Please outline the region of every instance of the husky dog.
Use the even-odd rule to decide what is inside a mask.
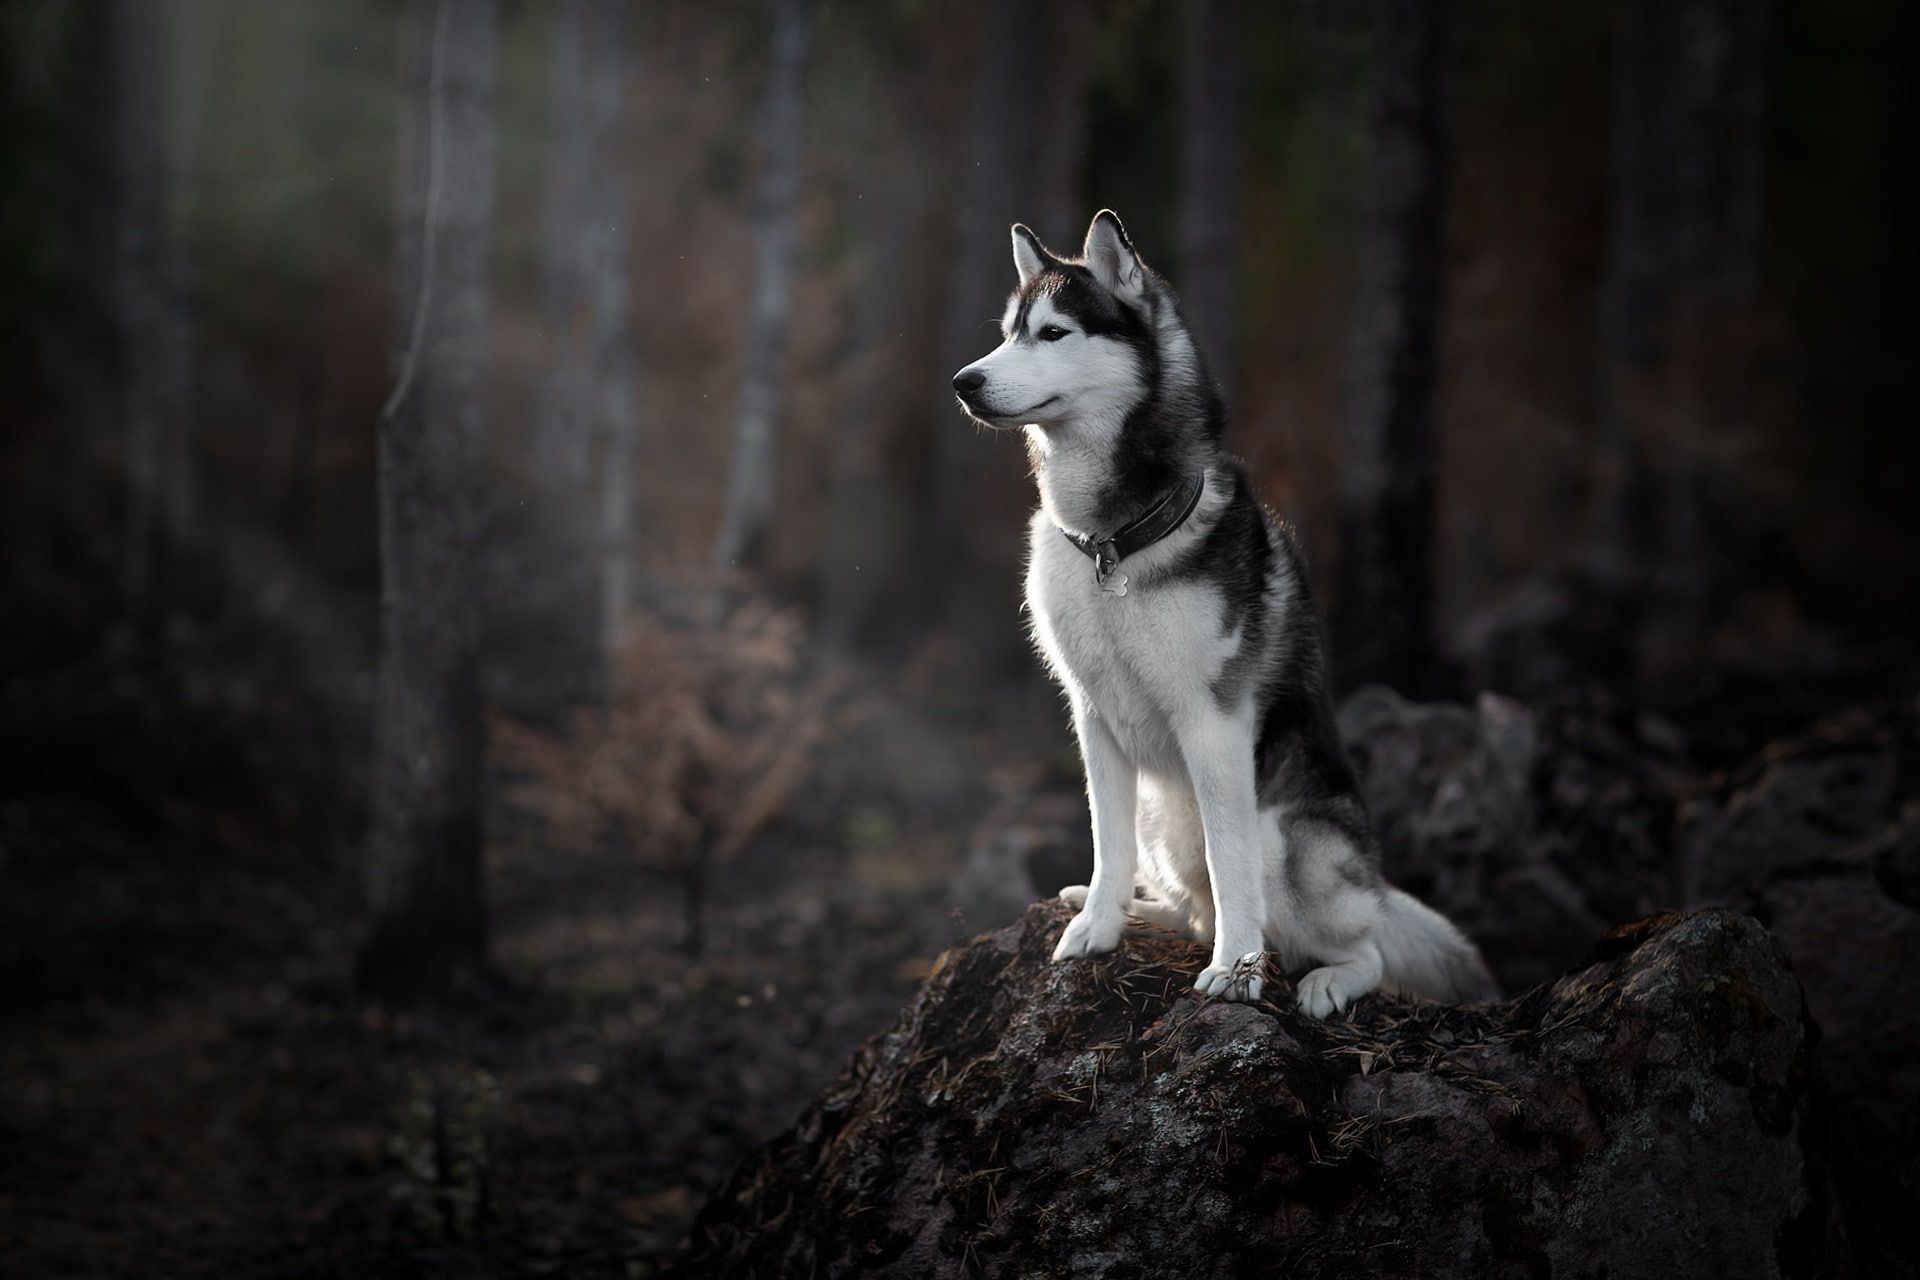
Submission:
[[[1446,918],[1383,880],[1367,811],[1332,714],[1320,629],[1297,545],[1256,500],[1242,465],[1220,452],[1225,410],[1167,283],[1146,267],[1115,214],[1095,216],[1078,260],[1055,256],[1023,225],[1011,228],[1018,283],[1003,313],[1001,346],[953,377],[961,407],[982,425],[1025,432],[1042,505],[1031,522],[1025,596],[1034,642],[1067,696],[1087,775],[1095,851],[1091,884],[1060,891],[1078,910],[1052,952],[1055,961],[1114,951],[1128,916],[1190,932],[1213,947],[1195,988],[1212,997],[1259,999],[1263,951],[1272,950],[1291,972],[1315,964],[1296,984],[1300,1008],[1322,1018],[1378,987],[1443,1002],[1493,997],[1498,989],[1477,950]]]

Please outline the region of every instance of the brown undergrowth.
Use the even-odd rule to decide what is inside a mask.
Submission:
[[[553,845],[582,852],[613,843],[658,869],[700,876],[731,862],[784,808],[806,778],[817,747],[846,727],[859,710],[840,671],[809,667],[800,612],[749,597],[716,622],[704,622],[700,605],[632,614],[612,672],[606,706],[577,709],[565,734],[548,732],[502,714],[491,725],[496,761],[518,779],[508,799],[545,819]]]

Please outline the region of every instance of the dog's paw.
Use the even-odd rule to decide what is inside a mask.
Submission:
[[[1070,885],[1060,889],[1057,896],[1068,905],[1078,909],[1084,907],[1090,888],[1086,885]]]
[[[1111,952],[1117,949],[1125,919],[1125,915],[1117,914],[1108,919],[1094,920],[1088,911],[1083,910],[1069,922],[1052,953],[1052,959],[1056,961]]]
[[[1245,954],[1231,964],[1213,963],[1201,972],[1195,981],[1195,989],[1205,996],[1240,1002],[1254,1002],[1259,1000],[1263,987],[1264,953],[1256,951]]]
[[[1313,970],[1302,977],[1297,984],[1297,1002],[1300,1009],[1314,1019],[1324,1019],[1335,1012],[1345,1010],[1353,1000],[1364,994],[1365,990],[1355,990],[1347,974],[1337,967],[1328,966]]]

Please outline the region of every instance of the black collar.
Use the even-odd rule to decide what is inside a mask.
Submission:
[[[1098,540],[1061,529],[1062,535],[1077,549],[1094,561],[1095,582],[1104,588],[1121,562],[1169,535],[1189,517],[1197,506],[1204,491],[1205,473],[1203,468],[1163,494],[1144,514],[1106,538]],[[1124,594],[1124,577],[1119,591]]]

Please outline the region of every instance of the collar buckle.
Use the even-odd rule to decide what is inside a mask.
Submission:
[[[1116,595],[1126,595],[1127,576],[1120,574],[1117,585],[1108,586],[1121,562],[1127,557],[1163,539],[1185,522],[1198,506],[1205,489],[1206,472],[1202,470],[1163,494],[1146,513],[1102,540],[1061,529],[1062,537],[1092,561],[1097,586]]]

